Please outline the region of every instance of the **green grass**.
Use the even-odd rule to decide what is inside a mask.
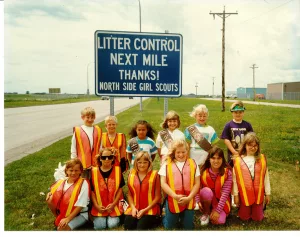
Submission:
[[[236,216],[235,208],[224,226],[213,226],[201,227],[199,221],[200,212],[195,215],[195,230],[300,230],[300,172],[296,172],[294,164],[300,157],[300,109],[248,104],[244,119],[252,124],[255,131],[261,139],[262,152],[267,156],[269,166],[272,193],[271,198],[271,203],[265,212],[266,218],[260,223],[240,221]],[[12,162],[5,167],[4,175],[5,217],[4,229],[8,231],[19,230],[53,230],[53,216],[45,202],[45,196],[41,196],[40,192],[48,193],[48,188],[54,180],[53,173],[59,162],[64,162],[69,159],[69,153],[71,142],[71,137],[67,137],[33,154],[29,155],[18,161]],[[195,122],[189,115],[195,105],[203,103],[209,108],[208,124],[214,127],[219,137],[226,122],[232,119],[229,109],[231,102],[226,103],[226,112],[221,112],[222,106],[220,101],[203,100],[194,98],[178,98],[169,100],[169,110],[174,110],[179,113],[181,121],[181,130]],[[151,123],[158,132],[163,119],[164,105],[164,99],[151,98],[143,102],[143,112],[139,111],[139,104],[117,115],[118,121],[118,131],[125,133],[128,139],[128,132],[138,119],[144,119]],[[159,168],[159,163],[157,158],[154,165],[155,170]],[[225,148],[224,142],[220,141],[218,146]],[[104,129],[104,125],[102,121],[99,126]],[[88,230],[92,228],[86,227],[82,230]],[[121,226],[114,230],[122,230]],[[32,214],[35,214],[35,218],[31,219]],[[164,230],[160,226],[157,230]],[[124,188],[125,194],[128,189]]]

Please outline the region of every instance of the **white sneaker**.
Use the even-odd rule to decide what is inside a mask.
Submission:
[[[232,196],[231,200],[232,200],[231,206],[233,207],[236,207],[236,204],[234,202],[234,196],[232,194],[231,198]]]
[[[195,210],[199,210],[199,206],[197,202],[194,209]]]
[[[205,214],[200,217],[201,225],[202,226],[208,225],[209,223],[209,215]]]

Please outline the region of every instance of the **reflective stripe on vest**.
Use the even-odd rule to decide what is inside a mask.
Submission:
[[[157,175],[157,171],[149,171],[141,183],[138,177],[138,175],[135,169],[132,169],[128,177],[128,187],[131,194],[133,198],[134,204],[137,210],[141,210],[148,207],[153,201],[155,197],[156,181]],[[144,214],[147,215],[154,215],[159,214],[160,210],[159,209],[159,205],[156,205],[153,207]],[[131,215],[131,211],[133,210],[129,206],[125,213],[127,215]]]
[[[121,179],[121,172],[120,167],[116,166],[114,166],[112,171],[110,175],[107,180],[106,184],[105,181],[103,177],[100,172],[98,167],[93,167],[92,170],[92,181],[96,198],[98,205],[107,207],[106,206],[109,204],[113,202],[120,185]],[[94,216],[120,216],[122,212],[122,211],[119,207],[118,202],[116,206],[115,204],[114,210],[110,213],[106,211],[102,213],[99,213],[97,209],[93,206],[92,207],[91,214]],[[123,194],[122,194],[119,200],[123,199]]]
[[[109,139],[108,134],[109,133],[105,132],[103,133],[102,134],[102,148],[111,147],[111,146],[117,148],[119,152],[117,154],[115,161],[115,165],[120,165],[121,156],[120,149],[123,143],[123,138],[124,134],[122,133],[118,133],[116,134],[117,144],[115,143],[115,139],[113,143],[111,143]],[[108,141],[110,145],[108,146],[107,147],[107,143]]]
[[[188,196],[190,193],[192,189],[195,184],[195,179],[196,165],[194,160],[189,158],[188,158],[184,164],[183,168],[181,173],[174,161],[168,160],[166,167],[166,174],[167,182],[170,188],[177,194],[182,194]],[[186,205],[179,205],[177,201],[168,195],[168,202],[169,208],[172,213],[177,213],[181,212],[186,209],[193,210],[195,206],[195,198],[194,198]]]
[[[99,148],[101,140],[102,131],[100,127],[96,125],[95,124],[93,131],[93,148],[90,147],[90,142],[88,136],[84,130],[80,127],[76,127],[74,128],[76,141],[77,155],[77,156],[81,161],[84,169],[90,168],[93,164],[93,166],[97,166],[97,162],[95,156],[97,154],[99,154]]]
[[[225,171],[223,176],[218,175],[214,183],[209,173],[209,171],[210,170],[206,169],[201,176],[201,182],[203,186],[204,187],[208,187],[213,190],[218,201],[219,200],[220,200],[222,193],[222,188],[224,184],[227,179],[228,175],[228,168],[225,168]],[[230,208],[231,210],[230,203],[230,195],[228,195],[227,199],[223,208],[223,209],[227,214],[230,213]]]
[[[263,154],[255,161],[254,170],[254,179],[253,181],[249,170],[246,164],[241,157],[237,157],[234,161],[234,167],[236,175],[239,192],[242,202],[245,206],[249,206],[253,204],[253,203],[260,204],[263,202],[264,194],[264,181],[266,170],[266,160]]]

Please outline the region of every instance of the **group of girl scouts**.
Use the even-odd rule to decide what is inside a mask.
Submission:
[[[219,139],[213,127],[207,124],[209,112],[205,105],[197,105],[189,115],[195,119],[195,123],[187,127],[182,133],[179,129],[180,125],[180,116],[174,111],[169,111],[166,115],[155,142],[154,137],[156,132],[146,120],[139,120],[129,132],[130,138],[127,143],[124,133],[117,133],[117,119],[114,115],[106,117],[105,124],[106,132],[102,132],[101,128],[93,124],[96,116],[93,108],[89,107],[84,109],[80,114],[84,124],[79,127],[75,127],[71,147],[71,160],[66,162],[65,171],[66,177],[58,180],[51,186],[46,198],[49,207],[56,218],[54,222],[57,230],[75,230],[91,221],[95,230],[117,227],[124,223],[124,230],[152,230],[161,225],[166,229],[181,229],[190,230],[194,229],[194,216],[196,211],[201,211],[200,222],[202,226],[210,224],[225,224],[233,205],[238,208],[238,217],[242,220],[262,221],[264,217],[264,208],[270,201],[270,183],[266,158],[260,151],[260,142],[250,123],[243,120],[245,108],[241,101],[235,101],[230,108],[233,118],[224,127],[221,137],[228,149],[228,157],[226,161],[223,150],[216,145]],[[160,159],[160,170],[153,170],[153,163],[157,154]],[[127,186],[127,195],[123,194],[123,186]],[[128,174],[126,184],[123,176],[128,170]]]

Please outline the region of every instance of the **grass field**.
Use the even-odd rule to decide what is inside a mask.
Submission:
[[[271,203],[265,212],[266,218],[260,223],[240,221],[236,216],[237,210],[234,208],[225,225],[201,227],[199,221],[200,211],[195,216],[195,230],[202,230],[300,230],[300,173],[295,170],[295,161],[300,159],[300,109],[247,104],[247,108],[244,119],[250,122],[261,140],[262,153],[267,157],[271,183]],[[69,159],[69,154],[71,142],[71,137],[67,137],[38,152],[27,156],[20,160],[9,164],[5,167],[4,176],[5,217],[4,230],[8,231],[19,230],[29,231],[34,230],[53,230],[53,216],[45,202],[45,197],[39,193],[46,193],[54,180],[53,173],[59,162],[63,162]],[[179,113],[181,120],[181,130],[194,122],[193,118],[189,117],[189,113],[195,105],[203,103],[209,108],[208,124],[214,128],[219,136],[226,122],[232,119],[229,109],[230,103],[226,103],[226,112],[221,112],[221,101],[211,101],[192,98],[178,98],[169,100],[168,110],[174,110]],[[117,115],[119,122],[117,131],[125,133],[128,139],[128,132],[138,119],[144,119],[151,123],[156,130],[160,130],[160,124],[163,120],[164,101],[154,98],[143,101],[143,111],[139,112],[139,104]],[[159,164],[157,157],[154,168],[158,170]],[[218,146],[226,148],[221,140]],[[99,125],[104,129],[104,125],[102,121]],[[121,226],[114,230],[122,230]],[[162,226],[156,230],[163,230]],[[34,213],[36,218],[31,219]],[[92,229],[87,227],[82,230]],[[123,192],[127,192],[126,187]]]

